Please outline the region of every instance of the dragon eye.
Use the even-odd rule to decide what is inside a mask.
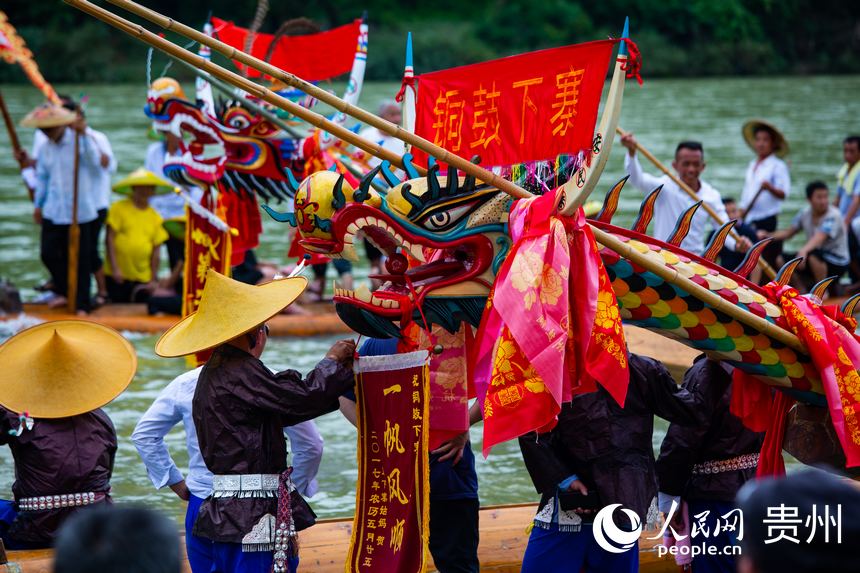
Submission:
[[[439,229],[443,228],[450,223],[450,217],[449,213],[442,211],[434,214],[429,218],[427,222],[432,228]]]
[[[235,116],[229,120],[229,125],[234,128],[238,129],[242,129],[246,128],[250,125],[250,121],[246,117],[240,116]]]

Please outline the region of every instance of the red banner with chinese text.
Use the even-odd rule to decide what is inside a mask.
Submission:
[[[31,52],[27,47],[23,39],[18,35],[17,31],[9,21],[5,13],[0,10],[0,58],[11,64],[19,64],[34,86],[41,91],[50,102],[60,105],[60,100],[53,87],[42,76]]]
[[[250,53],[255,57],[269,62],[276,67],[294,74],[308,81],[318,81],[332,78],[350,71],[352,67],[359,35],[360,19],[356,19],[352,23],[319,33],[297,36],[280,36],[269,57],[271,45],[275,38],[272,34],[255,33]],[[248,30],[235,25],[231,22],[211,17],[215,38],[239,50],[244,51]],[[256,69],[247,69],[249,77],[255,78],[261,75]],[[235,62],[239,69],[245,69],[245,65]]]
[[[613,48],[617,40],[606,40],[540,51],[419,75],[415,133],[464,158],[479,155],[484,165],[505,166],[517,163],[555,158],[560,154],[575,154],[591,147],[600,99]],[[426,154],[414,147],[413,152],[419,164],[426,164]]]
[[[230,276],[231,240],[230,233],[219,230],[204,217],[197,214],[190,208],[186,207],[185,263],[183,277],[182,316],[186,316],[196,311],[204,288],[206,272],[210,267],[226,276]],[[208,360],[209,351],[205,351],[196,355],[188,361],[196,360],[196,366]]]
[[[363,357],[357,359],[355,367],[358,422],[358,475],[356,511],[345,572],[421,573],[425,567],[425,556],[429,533],[428,396],[427,351],[418,351],[396,355]]]

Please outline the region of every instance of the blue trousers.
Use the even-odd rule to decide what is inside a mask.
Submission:
[[[210,573],[212,570],[213,558],[213,542],[205,538],[193,535],[193,527],[197,517],[203,499],[195,496],[191,493],[185,518],[185,533],[186,549],[190,567],[193,573]]]
[[[590,524],[583,524],[581,531],[573,533],[558,531],[557,524],[552,524],[552,529],[548,530],[537,527],[533,527],[523,559],[521,573],[567,572],[572,573],[637,573],[639,568],[639,558],[638,543],[628,551],[618,554],[609,553],[598,546],[594,538]]]
[[[272,567],[273,559],[273,552],[269,551],[261,552],[243,552],[241,544],[213,542],[213,564],[210,573],[269,573]],[[288,568],[288,573],[296,573],[298,567],[299,559],[289,559]]]
[[[704,521],[710,535],[706,540],[699,536],[692,543],[699,543],[703,541],[720,549],[738,544],[736,533],[728,533],[721,531],[719,536],[714,536],[715,526],[719,517],[735,509],[735,504],[729,502],[689,500],[688,504],[691,523],[698,521],[694,516],[709,511]],[[692,564],[692,568],[695,573],[734,573],[736,569],[736,561],[733,555],[695,555]]]

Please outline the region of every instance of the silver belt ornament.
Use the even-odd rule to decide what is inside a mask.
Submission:
[[[97,494],[94,492],[85,492],[81,493],[66,494],[21,498],[17,502],[20,511],[44,511],[72,507],[77,507],[89,505],[95,503]]]
[[[273,498],[277,497],[279,482],[279,474],[236,474],[232,475],[213,475],[213,498]]]
[[[693,466],[692,471],[692,475],[708,475],[740,470],[752,469],[757,467],[759,459],[759,453],[747,454],[724,460],[707,461]]]

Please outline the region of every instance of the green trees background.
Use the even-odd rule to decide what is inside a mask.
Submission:
[[[416,69],[419,73],[526,51],[618,35],[625,15],[631,17],[631,34],[643,53],[645,77],[765,74],[851,73],[860,72],[860,2],[840,0],[536,0],[351,0],[272,0],[262,32],[273,32],[282,21],[301,16],[312,18],[327,28],[348,22],[365,10],[369,12],[370,46],[367,75],[370,80],[396,80],[401,76],[406,31],[413,31]],[[143,81],[146,49],[142,44],[56,0],[3,0],[1,7],[32,49],[46,78],[52,82],[108,82]],[[199,28],[210,13],[248,27],[258,0],[141,0],[145,5]],[[22,73],[14,66],[0,66],[0,82],[26,81]],[[167,60],[157,55],[154,68],[158,74]]]

